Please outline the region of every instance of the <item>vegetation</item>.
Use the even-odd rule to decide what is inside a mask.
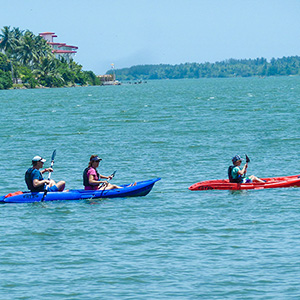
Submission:
[[[300,75],[300,57],[296,56],[291,57],[285,57],[278,59],[272,59],[269,63],[265,58],[249,59],[241,59],[243,60],[231,59],[214,63],[188,63],[177,65],[169,65],[165,64],[155,65],[140,65],[129,68],[118,69],[114,71],[118,80],[137,80],[160,79],[200,78],[219,78],[232,77],[269,76],[292,75]],[[107,74],[111,74],[112,71],[108,71]]]
[[[0,89],[6,89],[11,88],[13,84],[12,82],[12,78],[10,69],[11,69],[9,60],[8,59],[4,54],[0,53]]]
[[[0,37],[0,89],[6,89],[10,88],[21,80],[21,81],[26,88],[34,88],[39,86],[46,87],[56,87],[80,85],[101,85],[100,81],[92,71],[83,71],[82,66],[76,63],[72,59],[68,61],[63,58],[59,59],[51,52],[53,50],[41,36],[36,36],[30,30],[23,31],[18,28],[10,28],[10,26],[6,26],[1,30]]]

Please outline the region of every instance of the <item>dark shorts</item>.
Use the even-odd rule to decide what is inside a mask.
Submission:
[[[57,186],[56,185],[52,185],[54,186],[48,188],[48,192],[57,192],[58,190]]]

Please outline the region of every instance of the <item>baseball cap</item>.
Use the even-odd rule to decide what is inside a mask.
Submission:
[[[45,161],[46,163],[46,160],[39,156],[35,156],[34,158],[33,156],[32,162],[39,162],[39,161],[44,163]]]
[[[232,159],[233,164],[234,163],[238,161],[242,161],[242,159],[239,155],[235,155]]]
[[[102,159],[97,156],[95,157],[94,157],[90,160],[93,161],[101,161]]]

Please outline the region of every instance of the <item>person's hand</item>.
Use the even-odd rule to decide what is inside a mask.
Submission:
[[[46,167],[45,172],[53,172],[53,169],[51,168],[47,168]]]
[[[50,180],[44,180],[45,184],[49,185],[50,184]]]

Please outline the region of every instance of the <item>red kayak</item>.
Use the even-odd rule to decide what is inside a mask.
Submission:
[[[277,177],[269,178],[261,178],[267,182],[263,183],[258,182],[250,183],[230,183],[228,179],[218,180],[212,180],[204,181],[196,183],[189,187],[189,190],[195,191],[200,190],[237,190],[256,189],[279,188],[296,187],[300,187],[300,175],[296,175],[292,176]]]

